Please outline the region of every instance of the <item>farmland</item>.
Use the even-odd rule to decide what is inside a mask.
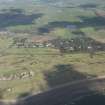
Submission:
[[[1,54],[0,61],[0,81],[3,98],[8,99],[16,98],[22,94],[23,93],[33,92],[33,91],[37,94],[38,92],[42,92],[46,90],[68,82],[72,82],[79,79],[83,79],[95,77],[100,75],[104,75],[105,73],[104,69],[105,61],[104,56],[105,58],[105,54],[104,52],[100,52],[96,53],[93,59],[91,59],[88,53],[81,53],[67,54],[65,53],[62,57],[60,54],[59,50],[50,48],[18,48],[20,49],[15,48],[11,48],[7,50],[5,50],[5,52]],[[23,77],[22,78],[21,73],[26,73],[32,72],[33,74],[33,76],[29,76]],[[12,74],[12,77],[9,81],[8,79]],[[75,72],[79,72],[80,73],[79,75]],[[85,75],[87,76],[82,76],[82,74]],[[13,77],[14,75],[15,77],[15,78]],[[6,79],[1,79],[4,78]],[[6,91],[6,95],[5,93]]]
[[[14,40],[14,38],[32,38],[36,36],[46,36],[63,39],[70,39],[75,38],[88,37],[100,42],[101,43],[105,43],[105,18],[101,17],[102,16],[97,16],[96,11],[105,11],[105,5],[98,0],[95,0],[95,2],[90,2],[86,0],[84,4],[82,0],[80,0],[78,3],[77,0],[69,2],[69,0],[63,5],[61,1],[57,0],[49,2],[46,0],[42,2],[37,0],[32,2],[27,0],[25,3],[20,1],[15,2],[11,3],[1,3],[0,12],[0,99],[10,99],[19,98],[26,95],[33,93],[38,94],[36,93],[42,92],[54,87],[61,85],[65,83],[72,82],[77,80],[96,77],[101,75],[105,75],[105,52],[101,51],[95,52],[94,57],[91,59],[89,53],[85,52],[72,52],[60,54],[62,53],[56,48],[45,47],[41,48],[20,48],[10,47]]]

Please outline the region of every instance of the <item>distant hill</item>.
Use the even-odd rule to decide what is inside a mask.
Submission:
[[[105,0],[0,0],[0,3],[7,3],[5,2],[9,3],[7,2],[14,3],[26,3],[24,4],[29,3],[36,3],[34,2],[43,3],[48,3],[61,4],[72,4],[70,3],[76,4],[80,4],[93,3],[94,5],[94,3],[98,4],[103,3],[105,2]]]

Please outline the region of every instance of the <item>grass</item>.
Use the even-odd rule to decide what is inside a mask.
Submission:
[[[4,91],[1,93],[3,99],[9,99],[18,98],[21,94],[29,92],[34,91],[35,93],[42,92],[50,88],[69,82],[75,81],[80,79],[87,78],[87,76],[92,76],[92,77],[96,76],[105,75],[105,53],[103,52],[97,52],[92,60],[89,55],[90,54],[84,53],[76,53],[72,54],[72,53],[61,55],[57,49],[47,48],[34,48],[36,49],[30,48],[18,48],[20,49],[14,48],[6,49],[12,42],[12,38],[8,38],[8,37],[4,35],[0,36],[0,76],[3,75],[7,75],[20,73],[26,71],[33,71],[34,73],[34,77],[21,80],[4,81],[0,81],[0,90]],[[38,31],[37,29],[46,25],[50,22],[61,21],[59,22],[65,21],[74,23],[77,22],[77,23],[81,21],[79,17],[79,16],[91,18],[95,17],[94,11],[90,9],[88,10],[84,10],[80,8],[76,7],[77,8],[63,8],[53,7],[46,5],[36,5],[32,4],[32,5],[27,4],[29,5],[17,4],[15,8],[20,8],[28,14],[41,13],[44,15],[31,23],[33,23],[34,24],[21,25],[6,27],[8,30],[17,32],[21,32],[20,38],[23,35],[25,35],[21,33],[34,33],[31,35],[40,35],[36,32]],[[98,30],[91,26],[86,25],[88,26],[83,27],[79,27],[79,30],[85,34],[85,35],[93,38],[102,42],[105,42],[105,32],[102,28]],[[55,36],[59,36],[63,38],[70,38],[74,36],[74,35],[71,30],[59,27],[57,27],[53,29],[53,30],[45,34],[48,35]],[[1,10],[6,7],[5,6],[4,4],[0,9]],[[8,9],[12,7],[9,4],[6,8]],[[12,88],[12,92],[8,91],[8,88]],[[101,5],[99,9],[102,9]],[[63,66],[64,71],[60,66],[62,67]],[[70,67],[66,66],[69,65]],[[98,0],[97,3],[99,3]],[[84,78],[79,78],[82,77]]]
[[[17,5],[16,7],[13,6],[12,8],[18,8],[23,11],[25,11],[26,14],[33,14],[42,13],[43,15],[43,16],[35,20],[33,20],[32,24],[22,25],[22,24],[14,26],[8,26],[7,29],[11,31],[17,32],[21,32],[25,33],[23,32],[29,33],[27,32],[31,33],[38,34],[37,31],[38,31],[37,28],[42,27],[50,22],[59,21],[75,22],[79,22],[81,20],[77,17],[79,16],[92,17],[96,16],[95,15],[93,10],[84,10],[80,8],[76,7],[77,8],[59,8],[51,6],[45,5],[39,4],[41,5],[34,4],[30,4],[30,5],[22,7],[21,5]],[[63,29],[59,27],[58,27],[62,34],[62,35],[60,36],[65,37],[65,33],[62,33],[62,29],[63,31],[66,29]],[[59,37],[58,30],[59,29],[54,29],[58,31],[57,32],[55,35],[57,36],[58,35]],[[47,33],[53,35],[53,32],[49,32],[51,33]],[[7,9],[11,8],[11,6],[9,8],[7,5]],[[5,6],[0,9],[2,10]],[[96,32],[96,30],[92,31],[95,32]],[[84,32],[87,34],[87,31]],[[91,28],[90,26],[89,28]],[[84,27],[83,28],[84,30]]]
[[[34,35],[40,35],[40,33],[38,33],[38,28],[43,27],[51,22],[60,21],[60,22],[65,21],[73,23],[78,22],[82,21],[81,20],[79,17],[79,16],[82,17],[91,18],[96,17],[95,13],[94,12],[95,10],[90,9],[84,10],[83,8],[79,8],[78,6],[74,8],[62,8],[50,6],[46,4],[38,4],[32,3],[27,5],[27,3],[24,4],[24,7],[23,5],[23,1],[22,3],[18,2],[16,6],[15,4],[15,8],[12,4],[7,6],[6,5],[6,4],[1,7],[0,10],[5,9],[5,6],[7,10],[8,9],[12,8],[19,9],[24,13],[28,15],[31,14],[37,14],[42,13],[43,15],[43,16],[32,21],[32,24],[23,25],[21,24],[14,26],[10,25],[10,26],[6,27],[7,29],[14,32],[27,33]],[[78,27],[84,34],[97,40],[104,42],[104,37],[105,31],[104,31],[101,29],[105,27],[95,26],[101,28],[98,30],[96,29],[92,26],[88,26],[88,23],[87,26],[83,27]],[[53,30],[49,32],[44,35],[59,36],[63,38],[71,38],[71,37],[76,34],[72,34],[72,30],[68,30],[64,28],[56,27],[58,28],[51,29]],[[101,2],[99,3],[99,1],[95,1],[95,3],[100,5],[95,9],[99,10],[104,8],[102,7],[104,3],[101,4]],[[88,20],[90,25],[91,19],[90,21]],[[84,1],[87,3],[88,3],[88,1]],[[93,5],[94,3],[94,2],[92,3]],[[102,2],[104,2],[103,0]],[[78,5],[78,2],[77,3]],[[85,25],[85,22],[84,23]]]
[[[1,46],[0,48],[2,53],[0,57],[0,76],[4,75],[7,76],[12,74],[14,75],[18,73],[19,74],[25,71],[28,72],[28,71],[32,71],[34,72],[34,76],[31,78],[24,79],[20,80],[2,81],[0,81],[0,90],[2,90],[3,99],[10,99],[17,98],[22,95],[20,94],[27,93],[33,91],[36,93],[41,92],[42,92],[48,89],[59,85],[64,83],[69,82],[75,81],[81,79],[85,79],[89,76],[88,75],[93,77],[96,76],[105,75],[105,69],[104,71],[105,65],[105,53],[103,52],[97,52],[94,57],[95,58],[91,59],[88,53],[72,53],[64,54],[62,57],[61,55],[59,51],[60,50],[49,48],[12,48],[5,50],[4,49],[10,45],[11,39],[12,38],[2,37],[0,38],[1,42],[0,43],[5,46]],[[8,87],[12,89],[12,91],[8,91]],[[2,50],[3,48],[3,52]]]
[[[34,71],[35,75],[34,76],[31,80],[28,78],[24,80],[20,80],[4,81],[0,81],[0,88],[3,89],[11,88],[13,89],[12,92],[9,92],[5,91],[3,97],[3,98],[7,99],[8,97],[9,99],[18,97],[21,93],[29,92],[33,86],[34,92],[44,91],[52,87],[50,87],[48,82],[45,78],[45,72],[53,72],[55,66],[58,65],[72,65],[74,70],[75,71],[83,74],[97,76],[101,75],[105,75],[105,69],[104,71],[105,65],[105,54],[102,52],[97,53],[92,60],[89,56],[89,54],[65,54],[62,56],[60,56],[59,52],[55,49],[46,48],[40,49],[41,48],[35,49],[28,49],[27,48],[28,52],[24,49],[23,48],[19,49],[16,49],[12,48],[7,51],[8,53],[4,56],[0,57],[0,75],[4,74],[5,75],[14,74],[25,71],[30,70]],[[62,83],[61,81],[63,81],[63,78],[59,80],[55,80]],[[73,74],[69,74],[69,76],[73,76]],[[72,80],[75,81],[75,78],[72,78]],[[53,85],[55,86],[59,85],[57,84]],[[56,75],[59,77],[59,74]],[[67,73],[66,75],[63,77],[66,77]],[[68,70],[71,71],[71,70],[72,69]],[[31,57],[30,55],[31,53]],[[25,68],[27,69],[24,69]],[[25,88],[26,87],[28,88]]]

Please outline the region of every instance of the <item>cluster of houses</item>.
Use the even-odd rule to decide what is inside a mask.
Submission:
[[[54,47],[51,42],[51,40],[52,40],[56,39],[54,37],[46,36],[35,36],[31,38],[15,38],[13,42],[13,45],[18,48],[37,48],[50,47]]]
[[[28,71],[30,72],[24,72],[15,74],[5,75],[1,75],[0,77],[0,81],[6,81],[15,80],[19,80],[29,78],[34,76],[34,72],[32,71]]]
[[[14,39],[13,45],[18,48],[40,48],[49,47],[58,49],[65,52],[66,50],[67,52],[74,51],[86,51],[91,50],[100,51],[104,51],[105,49],[105,43],[102,43],[94,40],[94,39],[87,37],[77,37],[70,39],[65,39],[57,38],[49,36],[35,36],[31,38],[18,38]]]
[[[103,10],[99,11],[95,11],[95,13],[97,16],[105,18],[105,11],[101,11]]]

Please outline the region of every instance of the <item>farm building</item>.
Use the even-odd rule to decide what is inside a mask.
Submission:
[[[105,11],[97,11],[94,13],[98,16],[105,18]]]
[[[55,37],[47,36],[33,36],[35,37],[27,38],[22,38],[16,41],[15,42],[15,46],[19,48],[22,47],[29,48],[42,47],[53,47],[52,43],[51,42],[50,44],[51,40],[57,39]]]

